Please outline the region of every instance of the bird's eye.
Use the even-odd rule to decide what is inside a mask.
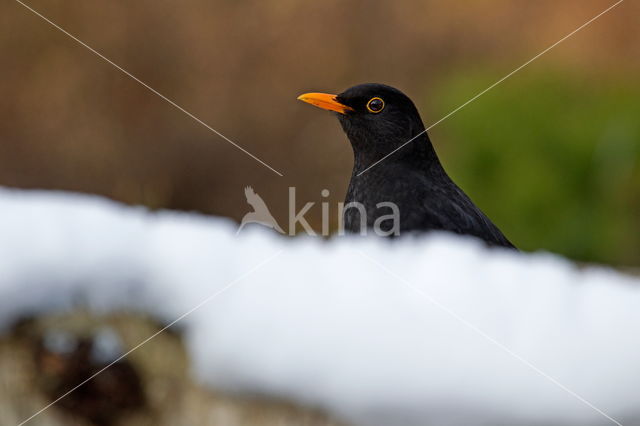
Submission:
[[[367,105],[366,105],[368,110],[372,113],[377,113],[381,112],[384,108],[385,105],[383,100],[382,99],[378,97],[374,97],[368,101]]]

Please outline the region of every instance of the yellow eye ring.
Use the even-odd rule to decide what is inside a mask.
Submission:
[[[367,102],[366,106],[369,112],[374,113],[378,113],[382,111],[384,109],[385,105],[384,101],[380,98],[378,97],[374,97]]]

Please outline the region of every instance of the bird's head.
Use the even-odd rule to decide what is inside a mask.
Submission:
[[[353,147],[356,156],[363,155],[374,158],[383,156],[394,150],[412,138],[424,131],[424,126],[417,110],[411,99],[397,89],[386,85],[369,83],[352,87],[337,95],[322,93],[308,93],[301,95],[298,99],[323,109],[335,112]],[[412,147],[408,147],[408,151],[412,151]]]

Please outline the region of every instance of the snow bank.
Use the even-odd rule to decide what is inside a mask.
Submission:
[[[222,219],[175,212],[152,213],[143,209],[127,207],[96,197],[47,192],[26,192],[0,189],[0,326],[5,328],[17,317],[29,313],[68,309],[81,303],[99,312],[126,309],[146,312],[169,322],[207,301],[180,322],[194,366],[193,377],[216,388],[284,397],[325,409],[352,422],[365,425],[437,425],[554,424],[596,425],[640,422],[640,343],[640,288],[638,280],[606,269],[577,270],[568,261],[546,254],[525,255],[499,250],[487,250],[475,241],[441,234],[392,242],[380,239],[344,238],[326,242],[310,238],[288,239],[259,229],[235,235],[236,224]]]

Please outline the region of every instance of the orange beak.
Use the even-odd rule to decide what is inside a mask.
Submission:
[[[331,94],[319,93],[305,93],[307,94],[300,95],[297,99],[323,109],[340,113],[345,114],[349,111],[353,111],[352,108],[347,106],[340,103],[336,100],[336,95]]]

